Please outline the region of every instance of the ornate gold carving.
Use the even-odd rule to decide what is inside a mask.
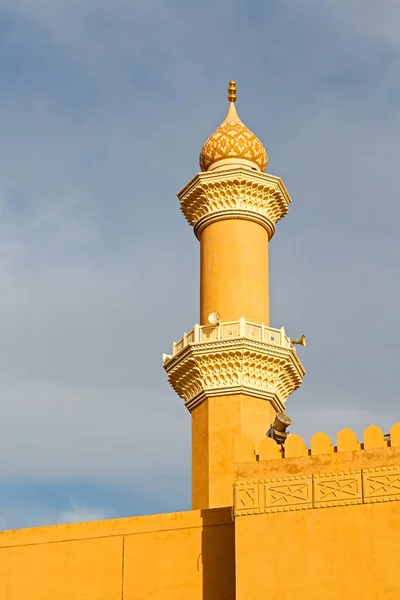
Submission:
[[[363,471],[364,497],[364,502],[368,503],[385,501],[400,500],[400,466],[388,466]]]
[[[281,179],[267,174],[250,171],[244,168],[235,169],[197,174],[192,180],[178,195],[181,205],[181,209],[189,224],[195,228],[195,232],[198,237],[203,227],[211,221],[235,217],[256,221],[265,227],[271,240],[275,230],[275,224],[286,215],[291,199]]]
[[[259,512],[259,484],[257,480],[249,480],[251,481],[242,482],[235,487],[235,512],[242,515],[247,514],[255,514]]]
[[[324,508],[366,503],[400,501],[400,465],[394,465],[370,469],[324,473],[296,477],[292,476],[272,479],[265,479],[246,481],[239,481],[235,483],[234,510],[236,517],[249,514],[279,512],[285,510],[295,510]]]
[[[200,167],[202,171],[206,171],[216,163],[228,159],[240,159],[258,166],[261,171],[265,171],[268,163],[268,157],[265,149],[262,143],[254,134],[240,119],[235,108],[236,92],[235,82],[230,82],[229,93],[230,103],[226,117],[222,124],[217,128],[204,144],[200,154]]]
[[[313,476],[314,492],[314,506],[327,507],[356,504],[362,503],[362,493],[361,470],[350,471],[327,473],[319,474]]]
[[[283,478],[267,479],[264,483],[264,512],[278,512],[282,511],[307,509],[312,508],[312,476],[294,476]]]
[[[241,122],[229,121],[219,126],[218,128],[206,142],[203,147],[200,156],[200,167],[202,171],[206,171],[215,162],[228,158],[239,158],[246,159],[254,163],[259,167],[261,171],[265,171],[268,161],[268,157],[265,148],[257,137]]]

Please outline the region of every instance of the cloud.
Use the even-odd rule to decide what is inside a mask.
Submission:
[[[11,529],[15,527],[22,526],[36,527],[41,526],[63,524],[78,522],[86,522],[113,518],[113,513],[112,509],[95,507],[77,503],[74,499],[70,499],[68,506],[57,510],[47,505],[37,505],[28,504],[25,506],[7,507],[7,513],[5,517],[0,517],[0,531]]]
[[[107,519],[111,518],[113,513],[110,509],[97,509],[79,504],[72,500],[71,506],[60,511],[60,512],[56,517],[56,523],[66,523],[83,522]]]

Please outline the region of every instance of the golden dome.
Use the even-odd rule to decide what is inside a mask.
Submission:
[[[214,132],[205,143],[200,154],[200,167],[202,171],[213,170],[219,168],[227,168],[235,166],[244,166],[248,168],[254,168],[261,171],[265,171],[268,163],[268,155],[263,145],[260,141],[244,124],[240,119],[235,108],[236,94],[236,85],[234,81],[230,81],[228,91],[228,99],[230,103],[226,117],[222,124]]]

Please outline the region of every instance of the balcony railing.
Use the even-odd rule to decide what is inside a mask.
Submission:
[[[290,339],[286,336],[284,328],[278,329],[271,328],[264,325],[246,321],[243,317],[237,321],[226,322],[215,325],[196,325],[189,333],[185,333],[183,337],[177,342],[173,343],[172,356],[176,355],[185,347],[190,344],[230,339],[247,338],[268,343],[279,346],[291,347]]]

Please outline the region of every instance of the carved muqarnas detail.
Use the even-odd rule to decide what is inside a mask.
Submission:
[[[189,224],[195,227],[204,219],[213,215],[218,218],[235,215],[245,218],[259,219],[269,231],[269,236],[272,237],[275,224],[286,215],[291,200],[281,179],[267,174],[253,172],[240,168],[220,172],[200,173],[178,194],[181,204],[181,209]]]
[[[288,395],[300,386],[304,374],[304,370],[293,348],[274,346],[267,343],[257,342],[245,338],[231,341],[217,341],[204,344],[190,344],[165,365],[170,383],[178,395],[184,399],[187,407],[191,410],[207,397],[240,393],[246,393],[269,400],[277,410],[283,410]]]

